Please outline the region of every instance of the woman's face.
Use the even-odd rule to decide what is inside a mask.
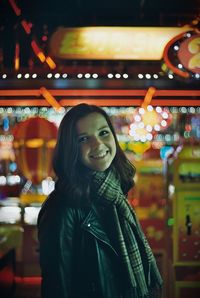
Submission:
[[[110,129],[104,116],[96,112],[94,112],[80,119],[79,120],[76,125],[76,128],[78,136],[79,149],[80,159],[85,166],[93,170],[98,171],[105,171],[111,164],[115,156],[116,152],[116,146],[114,137]]]

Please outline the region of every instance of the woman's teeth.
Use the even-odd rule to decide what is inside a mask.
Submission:
[[[107,154],[107,152],[104,152],[96,155],[92,155],[92,158],[99,159],[100,159],[106,156]]]

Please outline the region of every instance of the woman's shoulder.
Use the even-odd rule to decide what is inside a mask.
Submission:
[[[39,227],[41,220],[45,218],[45,221],[50,221],[56,223],[60,222],[69,218],[80,219],[84,216],[86,209],[76,205],[76,204],[71,201],[69,195],[58,193],[58,192],[54,190],[47,198],[42,205],[38,216],[38,225]]]

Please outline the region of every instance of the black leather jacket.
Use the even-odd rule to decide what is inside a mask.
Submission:
[[[122,284],[124,284],[123,279],[124,274],[122,272],[118,255],[105,229],[109,222],[109,209],[113,206],[101,206],[101,204],[93,204],[89,207],[71,207],[67,205],[64,199],[59,197],[52,193],[41,209],[38,219],[38,235],[40,246],[40,262],[42,274],[42,298],[118,298],[125,297],[121,291]]]

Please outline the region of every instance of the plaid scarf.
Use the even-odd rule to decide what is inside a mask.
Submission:
[[[129,204],[126,197],[121,190],[120,182],[113,170],[102,172],[95,172],[93,176],[94,187],[97,193],[97,197],[110,202],[113,206],[113,220],[114,218],[113,226],[115,230],[113,233],[115,233],[118,246],[119,255],[120,255],[122,263],[127,274],[127,279],[130,286],[128,297],[159,297],[161,290],[156,290],[161,288],[162,280],[156,264],[156,262],[150,247],[143,233],[134,211]]]

